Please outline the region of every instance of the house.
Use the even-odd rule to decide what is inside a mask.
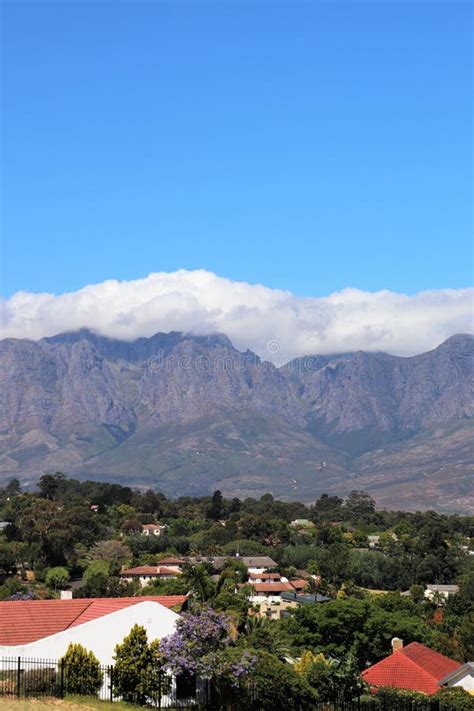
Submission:
[[[279,581],[282,579],[279,573],[274,573],[266,572],[258,573],[252,572],[254,573],[249,573],[249,584],[258,583],[269,582],[273,581],[274,582]]]
[[[459,586],[454,584],[450,585],[445,585],[431,584],[426,587],[424,592],[424,596],[431,601],[435,600],[435,602],[437,598],[443,598],[446,600],[450,596],[459,593]]]
[[[445,656],[417,642],[413,642],[404,647],[402,640],[395,637],[392,641],[392,654],[362,672],[362,679],[374,689],[381,687],[390,687],[421,692],[430,695],[436,693],[441,687],[445,679],[461,666],[460,663]]]
[[[279,602],[282,592],[295,592],[290,582],[285,582],[281,581],[271,581],[251,584],[252,592],[248,599],[253,604],[259,604],[263,602]]]
[[[454,687],[460,687],[474,695],[474,662],[468,662],[461,665],[455,670],[441,679],[440,684],[441,686]]]
[[[164,566],[169,569],[173,570],[178,573],[182,573],[181,568],[186,562],[186,560],[175,557],[170,556],[160,559],[158,562],[160,566]]]
[[[247,568],[249,573],[262,573],[268,571],[274,570],[279,566],[274,560],[267,556],[237,556],[196,556],[187,558],[187,562],[193,565],[201,563],[208,563],[212,565],[214,572],[220,573],[229,560],[241,561]]]
[[[166,527],[165,525],[160,525],[151,523],[149,524],[142,524],[142,535],[149,536],[160,536]]]
[[[170,568],[163,566],[148,566],[144,565],[122,570],[119,576],[129,582],[131,582],[138,579],[142,587],[146,586],[151,580],[160,580],[175,579],[182,574],[180,570],[175,568]]]
[[[267,556],[255,556],[251,557],[245,556],[240,557],[236,556],[247,568],[249,573],[261,573],[273,570],[277,568],[278,564],[274,560]]]
[[[291,521],[289,525],[290,527],[295,528],[313,528],[316,526],[315,525],[311,520],[307,519],[296,519],[292,521]]]
[[[179,616],[172,608],[180,610],[187,600],[186,596],[153,596],[145,597],[19,601],[0,602],[0,657],[22,657],[57,660],[64,655],[70,643],[79,643],[93,652],[102,665],[112,664],[115,646],[123,640],[136,623],[146,629],[149,640],[160,639],[173,633]]]
[[[378,535],[368,535],[367,537],[369,548],[375,548],[379,547],[380,541],[380,536]]]
[[[295,591],[300,592],[304,590],[308,587],[309,581],[309,580],[300,578],[302,579],[290,579],[289,583],[290,582]]]

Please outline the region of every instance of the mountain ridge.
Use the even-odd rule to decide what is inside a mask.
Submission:
[[[59,468],[72,475],[115,479],[134,485],[154,485],[171,495],[185,491],[207,493],[219,485],[226,493],[255,494],[271,490],[277,497],[313,499],[323,490],[342,493],[363,483],[383,506],[396,500],[407,506],[473,511],[471,430],[474,415],[472,375],[474,336],[456,333],[432,351],[412,356],[395,356],[380,351],[304,356],[278,367],[250,351],[237,351],[225,334],[196,335],[174,332],[128,341],[108,338],[86,328],[37,340],[7,339],[0,341],[0,479],[16,476],[25,480]],[[411,471],[410,495],[395,483],[404,481],[404,471]],[[450,463],[454,475],[437,480],[445,460]]]

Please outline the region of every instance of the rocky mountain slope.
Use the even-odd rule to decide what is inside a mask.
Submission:
[[[257,495],[270,491],[276,496],[312,500],[323,491],[344,493],[353,488],[369,490],[382,505],[474,511],[472,429],[474,406],[472,377],[474,338],[468,335],[455,335],[433,351],[409,358],[362,352],[300,358],[279,369],[250,352],[240,353],[223,334],[201,337],[177,333],[161,334],[128,343],[106,338],[85,330],[34,341],[7,339],[0,342],[0,480],[15,476],[25,481],[50,471],[157,487],[169,494],[208,492],[217,487],[228,495]]]

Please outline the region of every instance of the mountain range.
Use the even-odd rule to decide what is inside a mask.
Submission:
[[[71,476],[114,481],[135,486],[156,488],[170,495],[207,494],[218,488],[227,496],[258,496],[268,492],[279,498],[313,501],[323,492],[344,494],[353,489],[367,490],[382,507],[474,512],[472,424],[474,420],[473,375],[474,336],[456,334],[430,352],[404,358],[375,351],[306,356],[278,368],[250,351],[239,352],[224,334],[200,336],[174,332],[128,342],[110,339],[85,329],[38,340],[6,339],[0,342],[0,482],[15,477],[29,483],[45,472],[61,471]]]

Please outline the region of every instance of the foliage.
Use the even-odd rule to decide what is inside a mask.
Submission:
[[[53,695],[56,689],[57,677],[55,669],[51,668],[41,668],[37,669],[29,669],[23,672],[22,679],[22,689],[25,695],[44,694]]]
[[[183,579],[186,583],[188,589],[196,600],[202,603],[210,599],[215,591],[215,587],[211,578],[209,566],[203,562],[196,565],[187,564],[183,566]]]
[[[68,570],[64,567],[58,566],[48,570],[45,581],[47,586],[55,590],[63,588],[69,583],[70,577]]]
[[[316,699],[316,694],[309,684],[289,665],[276,659],[272,654],[259,650],[256,654],[256,661],[253,676],[256,696],[259,708],[263,711],[274,711],[274,709],[285,709],[293,711],[312,707]]]
[[[169,667],[173,674],[194,675],[204,678],[210,678],[217,673],[219,667],[218,663],[219,653],[231,644],[231,622],[227,615],[215,611],[209,607],[200,607],[192,612],[184,613],[176,623],[176,630],[174,634],[162,640],[162,651],[168,662]]]
[[[429,626],[418,616],[412,603],[397,595],[393,599],[362,599],[344,598],[313,606],[305,606],[297,609],[291,618],[282,624],[292,640],[293,648],[297,650],[307,649],[340,659],[346,657],[350,652],[354,653],[356,660],[361,669],[366,663],[373,663],[390,653],[390,641],[393,636],[400,636],[407,643],[413,641],[430,642],[433,633]]]
[[[122,643],[116,646],[114,655],[115,665],[113,679],[114,694],[120,697],[125,701],[138,704],[145,704],[147,697],[147,691],[145,681],[147,673],[153,662],[154,656],[148,642],[146,630],[138,625],[134,625],[129,634]]]
[[[279,622],[271,620],[265,617],[261,617],[249,616],[238,640],[240,645],[258,649],[264,649],[282,660],[290,655],[290,647],[288,638],[285,634]]]
[[[453,687],[449,688],[444,688],[435,694],[432,698],[439,701],[441,709],[447,708],[452,709],[456,709],[456,711],[474,711],[474,696],[463,689],[459,687]]]
[[[129,634],[115,649],[115,665],[113,679],[113,686],[114,694],[131,703],[143,705],[150,701],[158,703],[162,695],[168,693],[170,686],[170,679],[166,672],[166,660],[158,639],[148,643],[146,630],[138,625],[134,625]]]
[[[104,540],[102,541],[98,541],[91,549],[88,557],[92,560],[101,560],[109,563],[110,572],[115,573],[119,572],[122,565],[131,560],[131,550],[119,540]]]
[[[414,691],[400,689],[392,687],[381,687],[377,690],[376,699],[381,705],[381,709],[390,708],[394,708],[410,703],[410,708],[414,711],[425,711],[426,707],[427,698],[425,694]]]
[[[95,656],[92,651],[89,651],[79,644],[71,643],[63,657],[59,661],[59,667],[63,669],[65,684],[68,693],[76,693],[85,695],[96,696],[102,684],[103,676],[98,659]]]

